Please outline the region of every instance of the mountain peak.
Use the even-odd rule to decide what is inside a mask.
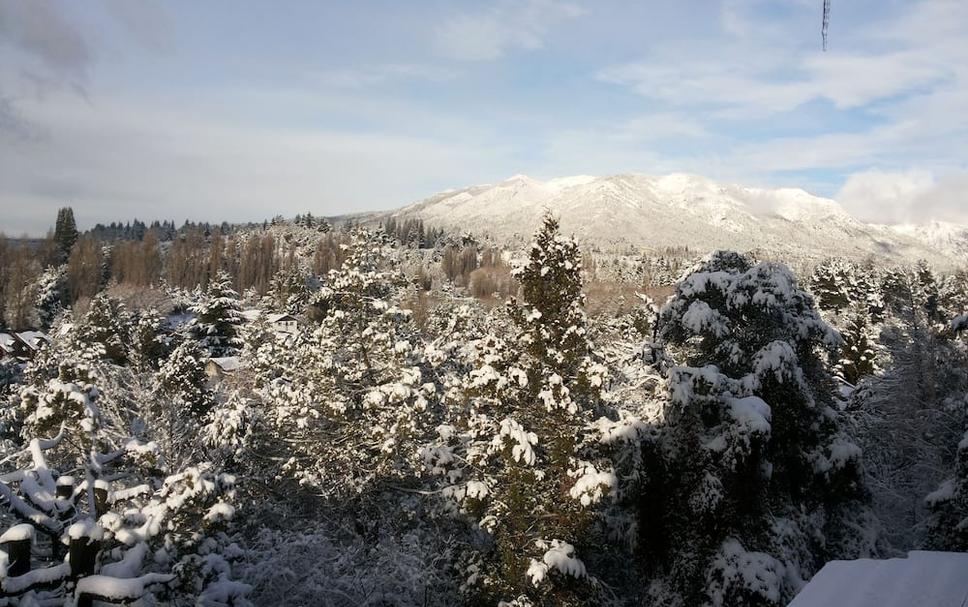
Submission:
[[[624,251],[630,246],[654,249],[685,246],[697,250],[733,249],[743,251],[755,250],[785,260],[824,258],[834,256],[862,259],[877,255],[900,262],[923,258],[944,267],[965,261],[968,227],[940,225],[907,228],[870,225],[857,220],[832,199],[815,196],[799,188],[759,188],[719,183],[702,176],[686,173],[663,175],[626,174],[598,177],[582,175],[540,181],[525,175],[515,175],[499,184],[476,186],[443,193],[396,211],[395,216],[422,218],[426,223],[461,232],[469,232],[504,243],[527,242],[547,210],[560,217],[562,228],[587,244]]]

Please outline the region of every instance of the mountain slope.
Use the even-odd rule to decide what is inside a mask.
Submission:
[[[545,210],[559,215],[563,229],[585,243],[608,249],[621,249],[631,245],[652,249],[687,246],[700,252],[723,248],[754,250],[790,259],[838,256],[861,258],[875,256],[893,261],[908,261],[923,258],[937,265],[949,267],[965,261],[968,229],[957,226],[882,226],[863,223],[852,217],[834,200],[817,197],[798,189],[768,189],[719,184],[696,175],[676,174],[659,177],[633,174],[602,177],[579,176],[542,181],[519,175],[496,184],[474,186],[441,193],[392,213],[398,218],[419,217],[427,223],[458,232],[468,232],[509,243],[527,242]]]

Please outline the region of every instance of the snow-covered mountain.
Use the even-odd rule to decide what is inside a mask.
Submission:
[[[798,188],[765,189],[718,183],[695,175],[675,174],[660,177],[635,174],[600,177],[578,176],[541,181],[520,174],[496,184],[481,185],[443,192],[393,213],[397,218],[419,217],[429,224],[443,227],[450,231],[473,233],[500,241],[515,243],[528,240],[544,211],[550,211],[560,217],[563,230],[590,244],[609,249],[620,249],[632,245],[651,249],[686,246],[699,252],[727,248],[746,251],[753,250],[787,258],[818,258],[836,256],[859,258],[876,257],[894,261],[908,261],[922,258],[940,266],[950,266],[968,261],[968,227],[935,223],[923,226],[888,226],[863,223],[846,212],[836,201],[812,195]]]

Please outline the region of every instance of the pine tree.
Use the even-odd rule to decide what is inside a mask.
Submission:
[[[204,368],[204,353],[194,340],[186,339],[176,347],[154,376],[151,402],[147,409],[147,421],[150,429],[158,439],[167,458],[171,463],[182,464],[191,460],[199,448],[197,437],[207,415],[214,403],[214,397],[209,389]]]
[[[840,352],[840,358],[834,370],[836,374],[849,384],[856,386],[861,379],[873,375],[879,368],[877,363],[879,346],[872,324],[868,306],[854,306],[848,313],[844,328],[840,332],[843,342]]]
[[[242,346],[239,330],[244,320],[241,314],[241,305],[239,294],[231,287],[231,278],[225,271],[219,271],[210,282],[204,297],[192,310],[197,316],[192,326],[193,332],[212,357],[228,356],[233,354]]]
[[[852,275],[846,265],[841,260],[831,259],[823,262],[816,267],[810,279],[810,289],[817,301],[818,308],[826,312],[836,313],[849,305],[850,297],[848,290]]]
[[[89,309],[78,325],[75,332],[76,340],[81,343],[89,345],[98,344],[102,346],[106,357],[117,364],[122,365],[128,361],[131,344],[131,319],[124,305],[118,300],[102,292],[95,296],[91,301]]]
[[[678,284],[675,295],[661,312],[659,337],[672,361],[666,362],[669,392],[659,466],[649,470],[642,543],[649,555],[652,570],[662,581],[654,587],[660,598],[670,591],[689,605],[785,605],[799,589],[794,580],[807,579],[829,558],[857,557],[872,549],[851,533],[868,517],[860,477],[860,449],[841,432],[830,375],[822,352],[832,352],[840,339],[820,318],[788,269],[772,262],[753,265],[737,253],[718,252],[708,258]]]
[[[131,334],[131,361],[140,370],[155,370],[159,361],[168,353],[169,349],[166,338],[161,333],[162,318],[154,308],[144,308],[138,312],[132,323]]]
[[[516,338],[511,342],[489,334],[476,342],[471,370],[453,404],[451,421],[438,427],[439,439],[422,451],[427,467],[443,477],[443,492],[487,534],[491,545],[467,558],[465,591],[486,600],[515,601],[517,605],[578,605],[594,599],[600,587],[582,559],[582,551],[591,551],[596,507],[616,488],[617,480],[610,461],[599,453],[599,433],[593,425],[607,409],[601,400],[606,368],[600,364],[588,341],[581,288],[581,256],[575,242],[560,235],[557,221],[548,215],[536,235],[527,263],[515,271],[522,286],[522,302],[512,301],[508,311]]]
[[[65,296],[66,282],[66,266],[51,266],[44,270],[37,282],[36,305],[37,315],[41,330],[48,331],[58,313],[63,309]]]
[[[396,305],[407,281],[389,257],[390,247],[384,235],[355,227],[347,258],[339,270],[331,270],[313,302],[322,315],[321,323],[311,335],[282,350],[274,362],[260,356],[256,362],[267,403],[267,421],[289,454],[284,473],[327,497],[354,498],[382,490],[390,480],[403,482],[413,477],[418,466],[416,442],[428,431],[425,416],[437,395],[423,361],[423,348],[409,312]]]
[[[70,206],[59,209],[55,223],[54,238],[58,246],[60,254],[59,258],[62,263],[66,261],[79,235],[74,217],[73,211]]]

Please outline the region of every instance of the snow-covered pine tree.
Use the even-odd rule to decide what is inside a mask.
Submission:
[[[72,249],[78,238],[78,232],[72,208],[65,207],[58,210],[53,238],[58,248],[60,262],[66,261]]]
[[[957,458],[953,476],[945,481],[933,492],[927,496],[926,501],[932,515],[929,520],[927,546],[937,550],[964,552],[968,551],[968,432],[957,445]]]
[[[331,270],[314,301],[323,315],[320,325],[311,335],[299,338],[267,372],[272,375],[258,383],[268,383],[263,392],[267,401],[267,419],[289,456],[284,472],[327,497],[353,497],[414,476],[417,446],[426,431],[424,417],[436,399],[436,389],[424,365],[423,345],[409,312],[396,305],[406,281],[390,256],[391,248],[385,235],[358,228],[353,231],[347,259],[338,270]]]
[[[130,356],[132,364],[141,371],[156,370],[159,362],[169,351],[169,339],[161,333],[162,318],[155,308],[144,308],[138,311],[132,323]]]
[[[839,360],[834,370],[837,375],[850,385],[856,386],[861,379],[872,375],[879,369],[878,360],[879,345],[877,339],[877,330],[872,321],[868,306],[863,304],[850,307],[845,314],[845,318],[840,334],[843,340]]]
[[[214,403],[214,397],[207,385],[208,379],[204,371],[205,355],[195,340],[185,339],[170,354],[155,375],[152,391],[145,415],[150,433],[155,436],[167,460],[177,465],[196,458],[199,450],[198,433]]]
[[[814,310],[812,298],[800,289],[789,269],[774,263],[752,264],[740,254],[718,251],[701,263],[677,285],[676,293],[661,312],[659,336],[671,361],[667,364],[668,400],[660,461],[651,471],[643,499],[641,544],[656,582],[652,592],[663,605],[784,605],[797,593],[799,586],[832,557],[856,557],[870,549],[853,535],[867,516],[860,477],[860,449],[841,432],[831,379],[823,352],[831,353],[841,340]]]
[[[474,368],[464,380],[463,397],[453,404],[448,422],[438,427],[438,440],[422,449],[427,468],[441,477],[441,491],[485,533],[485,542],[465,562],[465,592],[480,599],[504,601],[514,605],[578,605],[594,599],[600,587],[582,559],[582,550],[592,550],[591,532],[596,506],[616,487],[616,477],[608,460],[599,455],[601,433],[594,424],[606,410],[601,397],[606,372],[588,342],[583,304],[580,254],[576,242],[560,235],[558,221],[548,215],[536,235],[527,262],[514,270],[522,286],[522,301],[508,304],[515,339],[509,341],[490,333],[477,341],[471,355]]]
[[[826,313],[837,313],[850,304],[850,286],[854,279],[854,275],[849,264],[839,259],[828,259],[817,265],[809,281],[810,290],[816,299],[817,306]]]
[[[80,343],[88,345],[100,344],[103,348],[105,356],[116,364],[123,365],[128,361],[131,342],[131,318],[122,302],[110,296],[105,292],[101,292],[91,300],[89,309],[79,322],[73,334],[75,339]]]
[[[192,309],[196,316],[191,328],[195,336],[212,357],[231,356],[242,346],[238,330],[244,321],[241,311],[240,295],[232,288],[232,279],[225,271],[219,271],[211,280],[205,293],[201,299]]]
[[[56,317],[64,307],[64,303],[66,284],[66,266],[60,265],[47,267],[37,281],[37,289],[35,297],[35,305],[40,329],[44,331],[49,330]]]

